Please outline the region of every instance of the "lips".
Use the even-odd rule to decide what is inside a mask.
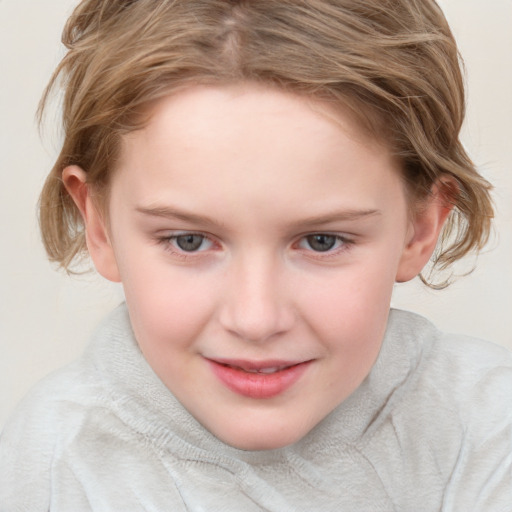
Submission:
[[[273,361],[255,362],[239,360],[215,359],[207,359],[214,374],[228,389],[242,396],[257,399],[271,398],[285,392],[300,379],[312,361],[297,362],[293,361]]]

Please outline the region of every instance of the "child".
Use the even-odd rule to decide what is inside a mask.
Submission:
[[[463,88],[456,46],[442,13],[433,0],[311,0],[307,1],[163,0],[83,0],[70,18],[63,37],[69,49],[49,87],[62,78],[65,143],[41,195],[41,225],[48,256],[68,270],[86,250],[101,276],[122,283],[127,300],[102,323],[82,359],[44,380],[21,405],[0,437],[0,511],[334,511],[510,510],[512,495],[512,356],[505,350],[474,339],[445,335],[420,316],[389,309],[393,285],[419,276],[432,255],[440,270],[485,244],[492,215],[488,184],[476,171],[458,139],[464,108]]]

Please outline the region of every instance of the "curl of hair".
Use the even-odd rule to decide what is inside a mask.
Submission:
[[[100,201],[108,197],[108,184],[118,156],[123,135],[143,127],[148,104],[188,84],[254,81],[350,107],[371,133],[388,144],[400,160],[412,204],[426,197],[441,177],[449,175],[458,185],[444,191],[453,208],[436,253],[434,266],[444,269],[471,251],[479,251],[488,239],[493,212],[489,184],[476,170],[458,138],[465,109],[463,77],[457,47],[444,16],[434,0],[186,0],[83,0],[76,8],[63,31],[63,42],[68,50],[49,83],[40,104],[40,120],[51,92],[59,83],[65,90],[62,108],[64,139],[62,150],[46,182],[40,200],[40,222],[43,239],[49,258],[67,269],[86,251],[84,230],[79,212],[63,186],[61,177],[64,167],[77,164],[87,172],[88,185],[98,192]]]

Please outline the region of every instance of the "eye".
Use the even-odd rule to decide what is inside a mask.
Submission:
[[[304,236],[299,242],[298,247],[302,249],[319,253],[328,253],[335,252],[346,249],[354,242],[340,235],[325,233],[317,233]]]
[[[168,241],[173,245],[182,251],[187,252],[195,252],[208,250],[212,245],[212,241],[210,240],[204,235],[193,233],[183,233],[185,234],[174,235],[168,238]]]
[[[304,242],[300,245],[307,245],[307,247],[317,252],[324,252],[329,251],[336,247],[339,242],[339,237],[334,235],[324,234],[314,234],[308,236],[304,238]]]

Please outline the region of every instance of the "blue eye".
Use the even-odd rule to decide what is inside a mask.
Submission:
[[[318,252],[325,252],[330,250],[334,248],[338,241],[338,237],[333,235],[323,234],[314,234],[306,237],[306,241],[310,248]]]
[[[328,253],[347,248],[353,243],[351,240],[339,235],[326,233],[317,233],[304,236],[297,245],[302,249],[319,253]]]
[[[206,236],[200,234],[190,233],[183,233],[185,234],[175,235],[169,238],[170,242],[175,246],[182,251],[187,252],[194,252],[207,250],[211,247],[212,243]]]

